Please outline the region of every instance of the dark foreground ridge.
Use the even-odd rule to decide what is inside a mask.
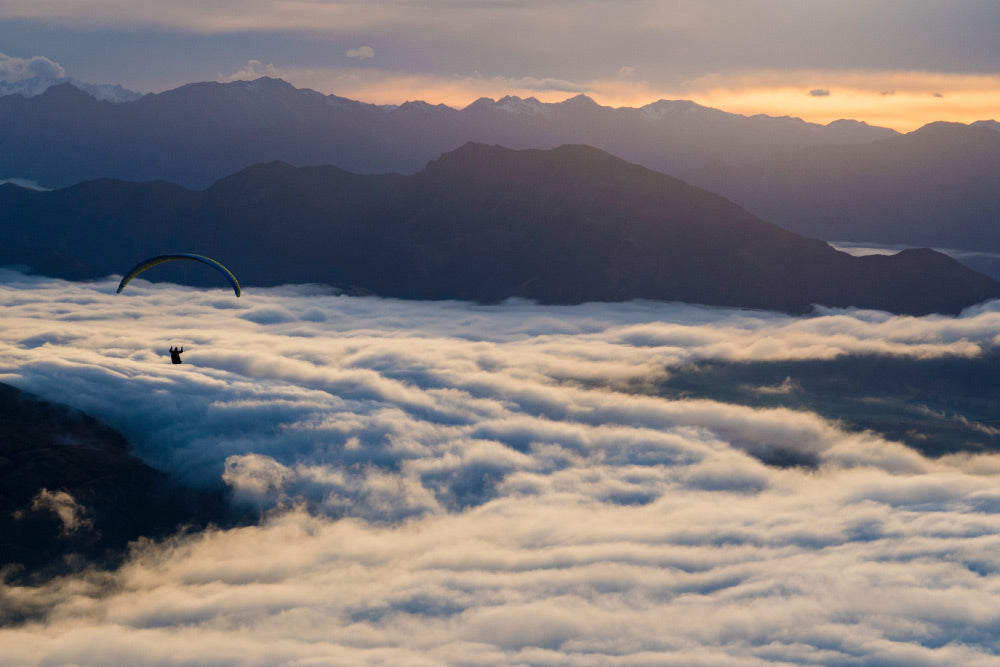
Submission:
[[[100,277],[121,272],[143,257],[178,250],[178,244],[224,261],[246,286],[314,282],[385,296],[420,299],[458,299],[493,302],[516,296],[553,304],[648,299],[804,312],[814,305],[872,308],[907,314],[950,313],[1000,295],[998,283],[935,251],[913,250],[890,256],[855,258],[761,220],[722,197],[587,146],[569,145],[550,150],[513,150],[479,144],[468,144],[435,160],[416,175],[357,175],[332,167],[293,167],[280,162],[257,165],[221,180],[202,192],[162,182],[134,183],[101,179],[46,193],[0,185],[0,209],[5,212],[9,242],[0,251],[0,263],[29,264],[41,273],[73,279]],[[187,280],[164,270],[149,279]],[[205,275],[204,284],[217,284],[217,277]]]
[[[8,581],[28,582],[92,564],[111,567],[120,562],[129,542],[141,537],[160,538],[184,528],[199,529],[211,523],[223,525],[232,521],[222,489],[208,490],[183,487],[128,453],[130,447],[122,435],[87,415],[63,405],[51,403],[0,382],[0,571]],[[17,611],[0,607],[0,625],[15,620],[6,616]]]

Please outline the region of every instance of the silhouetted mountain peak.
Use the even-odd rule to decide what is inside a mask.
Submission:
[[[288,163],[280,160],[276,160],[268,162],[261,163],[248,167],[227,178],[272,178],[277,177],[295,170],[296,168]]]
[[[30,192],[39,191],[36,189],[15,181],[5,180],[0,182],[0,190],[8,189],[12,191],[25,191]]]
[[[434,105],[422,100],[406,101],[397,107],[398,111],[405,112],[431,113],[441,111],[455,111],[449,106],[442,104],[438,104]]]
[[[209,189],[212,193],[220,193],[225,192],[235,197],[237,192],[248,192],[271,188],[291,180],[295,180],[300,174],[300,169],[282,161],[272,161],[251,166],[236,173],[218,180]],[[338,171],[333,166],[323,168],[332,171]]]
[[[323,95],[310,89],[298,89],[282,79],[269,77],[262,77],[252,80],[240,80],[229,82],[200,82],[185,85],[175,89],[156,94],[145,96],[142,101],[150,105],[160,100],[188,104],[196,108],[206,108],[206,105],[217,106],[226,101],[236,101],[245,105],[252,105],[261,101],[293,103],[297,101],[323,99]]]
[[[497,145],[473,142],[468,142],[459,148],[444,154],[429,163],[421,175],[425,177],[456,179],[460,181],[489,179],[485,182],[496,184],[513,180],[524,181],[536,178],[551,178],[559,174],[570,172],[581,178],[591,173],[640,170],[670,181],[677,180],[670,177],[627,162],[604,151],[585,144],[566,144],[550,149],[526,149],[516,150]]]
[[[939,158],[946,154],[952,155],[960,159],[961,154],[970,152],[978,154],[991,149],[1000,151],[1000,133],[986,127],[969,125],[953,122],[939,121],[927,124],[910,133],[887,139],[892,145],[905,150],[920,151],[931,159],[937,154]]]
[[[465,107],[464,107],[463,111],[476,111],[490,109],[495,106],[496,102],[493,98],[484,96],[477,99]]]
[[[970,126],[959,122],[945,121],[933,121],[922,126],[910,133],[915,135],[930,134],[939,134],[949,132],[959,132],[963,129]]]
[[[864,128],[871,127],[868,123],[861,121],[850,119],[838,119],[827,124],[827,127],[832,128]]]
[[[443,154],[437,158],[428,162],[422,173],[425,177],[438,178],[449,178],[462,175],[469,176],[474,172],[479,172],[484,166],[491,165],[495,166],[505,161],[514,151],[505,147],[476,142],[467,142],[458,148]]]
[[[544,103],[534,97],[524,98],[509,95],[497,100],[487,97],[482,97],[465,107],[462,112],[466,114],[493,114],[498,112],[514,116],[532,116],[547,117],[551,115],[552,104]]]
[[[555,105],[565,110],[592,110],[602,108],[595,100],[585,94],[581,93]]]
[[[545,116],[549,115],[549,107],[534,97],[530,97],[526,99],[514,96],[505,96],[496,103],[495,107],[499,110],[510,113],[517,114],[532,114]]]
[[[855,143],[872,142],[899,136],[900,132],[887,128],[872,126],[865,122],[851,119],[839,119],[828,123],[825,127],[834,138],[839,138],[846,143]]]
[[[282,79],[264,76],[253,80],[234,82],[244,84],[247,90],[257,93],[291,93],[316,92],[309,89],[297,89],[291,84]]]
[[[984,127],[996,131],[1000,131],[1000,122],[991,119],[989,120],[982,120],[972,123],[973,126],[980,127]]]
[[[669,117],[674,117],[682,115],[687,115],[702,114],[707,112],[726,113],[715,109],[698,104],[690,100],[670,100],[662,99],[655,102],[641,107],[640,110],[646,118],[653,120],[662,120]]]
[[[56,101],[60,104],[75,103],[91,104],[98,101],[90,94],[69,82],[54,85],[46,89],[42,94],[38,96],[41,100],[48,101]]]
[[[952,142],[961,143],[979,140],[994,142],[1000,140],[1000,136],[990,128],[979,125],[969,125],[961,123],[944,121],[936,121],[925,125],[906,135],[899,136],[908,138],[941,143]]]
[[[43,76],[38,76],[16,81],[0,81],[0,96],[17,94],[27,98],[37,96],[56,85],[69,84],[87,93],[96,99],[116,103],[133,101],[142,97],[141,93],[127,89],[120,85],[114,84],[96,84],[84,82],[70,77],[51,78]]]
[[[900,135],[900,133],[892,129],[888,128],[873,126],[865,122],[852,119],[838,119],[827,124],[826,128],[845,133],[850,133],[856,136],[863,136],[872,140]]]

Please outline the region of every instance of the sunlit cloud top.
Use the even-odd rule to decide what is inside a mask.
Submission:
[[[604,104],[638,106],[660,99],[686,98],[743,113],[789,114],[823,122],[845,116],[910,129],[930,120],[967,121],[993,117],[998,99],[1000,5],[973,1],[795,2],[791,0],[627,2],[487,2],[440,0],[416,4],[400,0],[382,3],[285,1],[253,4],[231,1],[170,3],[41,0],[0,4],[0,40],[7,54],[20,58],[47,57],[78,78],[126,85],[143,91],[163,89],[198,80],[230,80],[251,61],[265,63],[296,85],[379,103],[397,103],[413,98],[460,107],[483,95],[496,98],[533,89],[548,101],[564,99],[568,90],[588,93]],[[519,81],[552,82],[549,87],[517,87]]]

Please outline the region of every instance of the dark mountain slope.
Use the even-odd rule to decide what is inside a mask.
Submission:
[[[814,237],[839,241],[856,241],[1000,251],[1000,190],[997,186],[1000,169],[1000,133],[985,126],[969,126],[952,123],[934,123],[908,134],[863,145],[815,148],[773,156],[745,168],[704,172],[695,179],[699,184],[733,199],[756,213],[788,229]]]
[[[181,239],[201,198],[196,193],[165,182],[135,183],[102,179],[54,191],[41,192],[9,185],[0,185],[0,223],[5,242],[0,244],[0,264],[28,264],[41,273],[73,279],[89,278],[108,274],[107,251],[110,247],[127,256],[141,256],[143,248],[169,246],[174,238]]]
[[[142,256],[186,249],[219,257],[249,286],[290,282],[324,282],[395,297],[492,301],[518,296],[554,303],[643,298],[799,311],[813,304],[870,307],[908,313],[951,312],[1000,294],[1000,285],[935,252],[914,250],[895,257],[854,258],[758,219],[726,199],[586,146],[517,151],[472,143],[431,162],[423,172],[410,176],[362,176],[330,167],[296,168],[278,162],[257,166],[221,180],[205,191],[194,192],[159,183],[90,182],[55,192],[26,194],[15,187],[0,188],[0,206],[10,214],[8,262],[16,260],[18,246],[39,252],[39,239],[57,238],[56,248],[98,275],[124,271]]]
[[[231,521],[222,490],[196,490],[177,485],[161,473],[129,454],[129,445],[120,434],[83,413],[0,383],[0,568],[12,566],[7,572],[7,579],[28,580],[35,576],[58,573],[88,561],[112,565],[122,556],[129,541],[142,537],[162,537],[185,526],[205,526],[209,522],[223,523]],[[22,611],[0,604],[0,626]]]

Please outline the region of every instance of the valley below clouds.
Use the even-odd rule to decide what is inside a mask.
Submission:
[[[904,365],[961,359],[964,369],[995,363],[1000,342],[1000,300],[950,316],[907,317],[872,311],[820,309],[808,316],[649,302],[548,307],[520,300],[490,306],[343,296],[318,286],[299,285],[231,292],[134,281],[118,296],[116,279],[76,283],[0,270],[0,381],[84,411],[123,433],[143,461],[191,485],[226,484],[236,505],[261,517],[255,523],[135,542],[124,564],[112,571],[90,569],[35,585],[0,585],[0,604],[20,619],[0,628],[0,664],[23,665],[728,665],[997,665],[1000,651],[1000,453],[979,441],[933,458],[883,434],[816,411],[776,404],[773,397],[797,391],[796,381],[758,387],[761,403],[664,391],[673,376],[705,365],[891,358]],[[996,444],[997,415],[946,414]],[[166,349],[184,345],[183,365],[171,365]],[[959,410],[928,397],[925,412]]]

